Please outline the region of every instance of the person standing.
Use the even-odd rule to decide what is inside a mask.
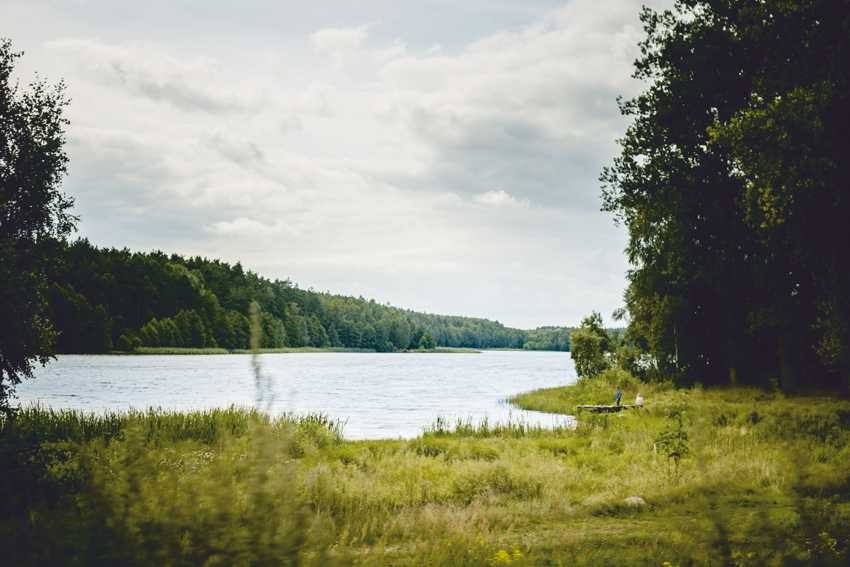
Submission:
[[[616,406],[618,407],[621,405],[622,393],[620,388],[617,384],[616,388],[615,397]]]

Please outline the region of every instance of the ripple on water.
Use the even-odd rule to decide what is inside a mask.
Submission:
[[[486,418],[490,424],[521,420],[549,427],[568,424],[569,419],[536,412],[522,412],[505,401],[510,395],[533,389],[573,383],[577,377],[569,353],[488,351],[481,354],[393,354],[359,353],[264,354],[261,358],[264,372],[272,381],[273,412],[321,412],[346,423],[344,434],[349,438],[413,437],[440,417],[478,422]],[[231,406],[253,407],[255,400],[254,380],[248,355],[112,356],[63,355],[36,371],[36,378],[18,386],[19,402],[93,411],[141,409],[151,406],[184,410]]]

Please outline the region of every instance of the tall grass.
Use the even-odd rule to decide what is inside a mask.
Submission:
[[[343,441],[337,425],[323,416],[271,418],[256,410],[233,408],[186,414],[156,411],[95,415],[28,407],[0,428],[1,497],[0,538],[8,564],[319,565],[598,565],[602,564],[845,565],[850,544],[850,402],[822,397],[790,397],[749,389],[676,390],[661,386],[645,389],[646,409],[618,415],[582,416],[575,428],[548,430],[520,423],[504,425],[438,421],[415,440]],[[607,380],[516,397],[569,412],[612,386]],[[688,446],[674,475],[662,436],[680,427],[687,437],[674,437]]]
[[[266,426],[271,432],[296,431],[325,432],[337,442],[342,439],[342,423],[333,420],[323,414],[308,414],[304,415],[286,414],[272,418],[266,413],[250,408],[229,407],[187,412],[151,408],[145,411],[135,410],[124,412],[84,412],[76,410],[54,409],[34,405],[21,408],[5,419],[0,418],[0,435],[6,441],[20,443],[37,443],[57,441],[85,442],[98,439],[108,441],[122,437],[125,432],[131,429],[143,432],[147,443],[164,444],[189,440],[212,445],[227,436],[243,436],[253,427]]]
[[[466,438],[481,438],[500,437],[515,438],[560,436],[566,432],[571,431],[572,427],[566,426],[546,427],[536,423],[529,423],[521,419],[511,419],[505,422],[490,423],[486,417],[479,421],[474,421],[470,419],[457,419],[453,423],[439,416],[432,424],[426,427],[423,433],[423,437],[444,437],[448,436]]]

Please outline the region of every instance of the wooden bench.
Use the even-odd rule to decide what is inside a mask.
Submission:
[[[576,405],[576,415],[582,411],[588,411],[592,413],[616,413],[626,409],[634,409],[642,407],[631,404],[623,404],[619,405]]]

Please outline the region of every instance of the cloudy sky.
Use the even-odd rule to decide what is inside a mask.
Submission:
[[[276,0],[249,2],[150,0],[144,2],[3,0],[1,34],[27,53],[18,67],[23,80],[36,71],[50,79],[65,78],[71,99],[67,191],[75,197],[80,233],[99,245],[203,255],[237,262],[268,277],[289,278],[303,287],[368,297],[417,310],[486,317],[524,328],[547,324],[574,324],[593,308],[608,314],[621,304],[627,266],[623,253],[625,235],[600,208],[598,173],[616,152],[615,139],[625,131],[614,98],[636,94],[642,86],[629,77],[641,34],[638,0],[410,0]]]

